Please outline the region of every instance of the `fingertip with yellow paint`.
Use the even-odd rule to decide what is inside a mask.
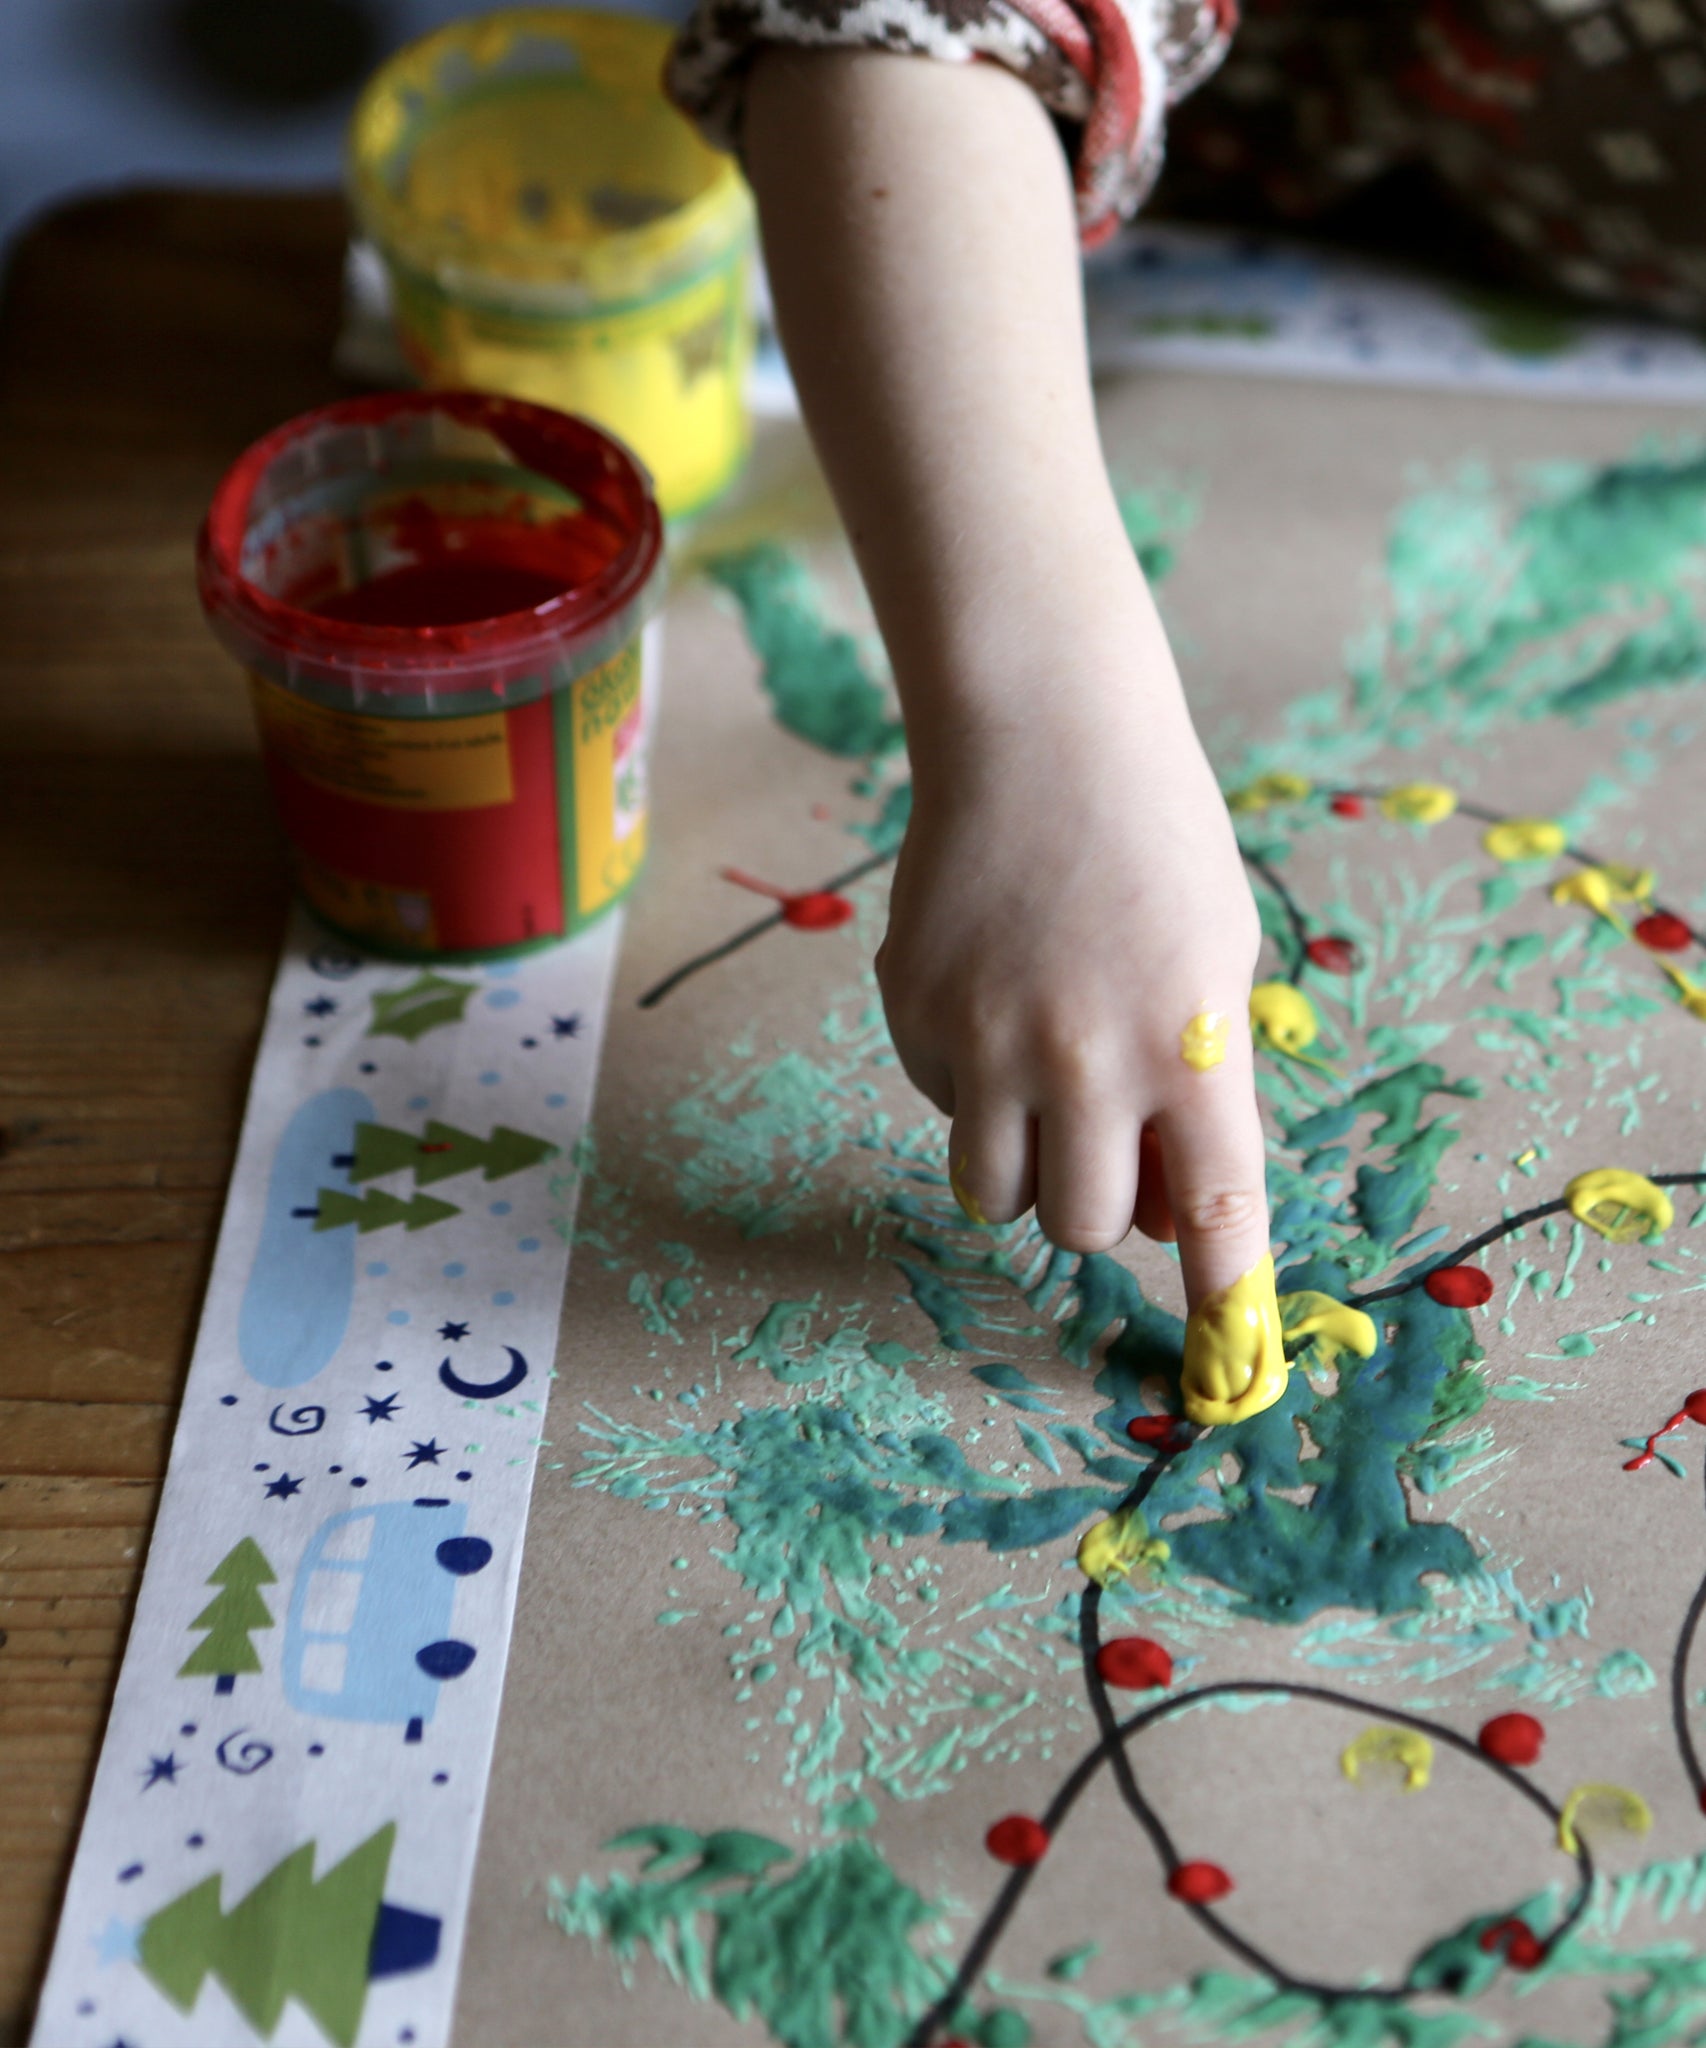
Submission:
[[[991,1227],[988,1219],[975,1197],[965,1185],[962,1177],[969,1160],[963,1154],[960,1159],[950,1164],[949,1179],[950,1189],[961,1211],[969,1221],[980,1227]]]
[[[1201,1427],[1243,1421],[1272,1407],[1284,1394],[1288,1373],[1271,1253],[1229,1286],[1211,1294],[1188,1315],[1180,1389],[1187,1418]]]

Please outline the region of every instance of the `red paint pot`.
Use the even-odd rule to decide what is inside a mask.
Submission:
[[[643,627],[662,597],[662,524],[645,472],[622,446],[586,422],[530,404],[467,391],[383,395],[342,402],[292,420],[249,449],[220,483],[198,541],[198,582],[209,621],[249,674],[267,774],[304,896],[329,924],[374,949],[414,957],[477,957],[521,950],[577,931],[624,896],[642,865],[647,838],[645,765],[657,647]]]

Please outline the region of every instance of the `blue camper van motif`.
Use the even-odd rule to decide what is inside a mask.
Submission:
[[[284,1690],[291,1705],[303,1713],[404,1726],[406,1741],[417,1742],[434,1712],[441,1684],[464,1673],[475,1660],[475,1647],[450,1635],[457,1581],[484,1569],[493,1555],[487,1540],[465,1534],[466,1505],[446,1500],[421,1499],[370,1505],[329,1517],[312,1536],[296,1573],[286,1623],[282,1668]]]

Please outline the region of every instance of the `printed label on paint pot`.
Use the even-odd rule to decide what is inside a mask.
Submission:
[[[251,674],[251,686],[265,746],[281,755],[301,778],[333,793],[392,808],[431,810],[469,809],[509,803],[515,794],[504,712],[437,719],[392,719],[344,713],[306,700],[262,676]]]
[[[578,915],[588,916],[620,896],[643,863],[647,842],[647,757],[651,706],[640,643],[630,643],[610,660],[578,679],[559,703],[559,717],[571,721],[573,760],[573,817],[563,816],[565,841],[572,835],[575,857],[575,904]]]
[[[303,896],[334,927],[366,936],[374,942],[409,952],[437,950],[441,943],[431,897],[427,893],[396,888],[342,874],[324,864],[299,856],[295,867]]]

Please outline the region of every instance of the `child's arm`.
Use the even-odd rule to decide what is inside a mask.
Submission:
[[[1253,1268],[1268,1250],[1263,1144],[1253,1091],[1247,1000],[1260,932],[1226,811],[1192,728],[1170,652],[1117,511],[1098,445],[1082,326],[1079,262],[1067,161],[1046,112],[1026,83],[994,65],[934,63],[873,52],[765,48],[754,61],[743,133],[781,328],[803,404],[865,578],[903,698],[916,795],[877,971],[904,1069],[950,1115],[957,1182],[989,1221],[1013,1219],[1034,1200],[1043,1230],[1071,1250],[1111,1247],[1136,1219],[1152,1236],[1177,1234],[1191,1303]],[[1180,1032],[1203,1011],[1228,1020],[1224,1063],[1198,1072],[1181,1057]]]

